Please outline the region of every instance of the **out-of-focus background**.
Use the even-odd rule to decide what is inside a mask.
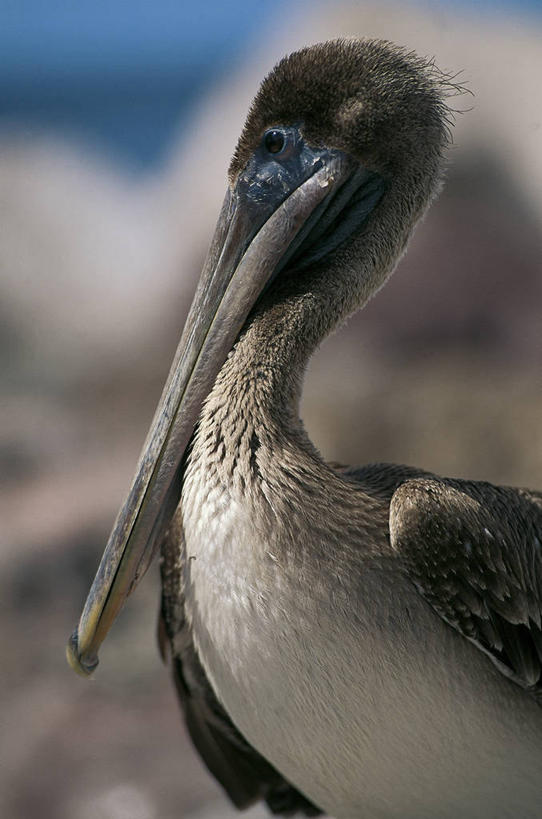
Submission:
[[[257,83],[281,55],[301,45],[340,35],[382,36],[432,57],[475,93],[450,101],[459,110],[446,189],[417,233],[392,282],[365,311],[322,347],[308,373],[302,414],[312,436],[327,458],[345,462],[404,461],[446,474],[542,487],[542,8],[536,3],[357,2],[143,1],[3,0],[0,4],[0,292],[2,380],[2,418],[0,428],[0,561],[2,746],[0,764],[0,816],[4,819],[219,819],[233,814],[196,757],[182,727],[167,671],[159,662],[154,633],[159,591],[156,571],[151,571],[106,642],[96,678],[88,683],[74,676],[64,661],[64,644],[77,619],[113,519],[128,484],[177,341],[223,193],[227,163]]]

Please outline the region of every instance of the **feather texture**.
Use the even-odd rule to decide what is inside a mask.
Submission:
[[[187,728],[195,746],[209,770],[225,790],[236,807],[242,809],[264,799],[272,814],[284,816],[318,816],[322,812],[281,776],[241,735],[219,702],[202,667],[192,640],[190,627],[185,617],[183,581],[183,566],[185,554],[179,513],[172,524],[162,545],[161,569],[162,581],[162,600],[159,624],[159,637],[161,652],[164,657],[166,642],[171,650],[173,677]]]
[[[487,483],[425,477],[407,481],[395,491],[390,506],[390,533],[392,546],[405,561],[406,568],[417,588],[443,619],[485,652],[505,675],[540,698],[542,694],[542,634],[540,629],[542,608],[542,494],[525,490],[494,486]]]

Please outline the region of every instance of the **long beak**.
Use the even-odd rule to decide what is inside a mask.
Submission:
[[[202,406],[251,309],[266,286],[298,248],[314,223],[315,215],[323,211],[334,194],[352,174],[352,164],[344,154],[333,152],[324,164],[290,194],[256,230],[253,210],[235,189],[226,195],[211,246],[176,355],[142,452],[129,494],[118,515],[88,596],[76,631],[70,639],[67,649],[68,662],[77,673],[89,676],[98,664],[98,649],[127,597],[146,571],[180,500],[182,479],[182,459]]]

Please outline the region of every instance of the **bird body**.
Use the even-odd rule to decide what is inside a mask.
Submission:
[[[376,465],[354,473],[336,472],[323,462],[307,440],[300,423],[278,429],[257,382],[251,391],[243,381],[244,357],[241,347],[229,358],[205,406],[187,464],[181,505],[177,514],[172,560],[184,542],[182,585],[186,622],[211,687],[244,737],[312,802],[339,819],[363,817],[414,819],[538,817],[541,796],[542,712],[536,702],[503,677],[480,651],[442,622],[414,587],[402,557],[394,551],[388,535],[390,504],[396,487],[425,473],[403,467]]]
[[[240,809],[262,798],[275,814],[314,816],[323,811],[341,819],[536,819],[542,803],[542,624],[542,494],[438,477],[417,468],[380,464],[354,469],[327,465],[307,437],[298,413],[305,364],[322,339],[371,297],[387,280],[411,233],[441,185],[450,114],[444,101],[451,83],[430,64],[385,42],[352,40],[320,44],[286,57],[262,83],[231,162],[227,195],[181,342],[127,499],[117,519],[67,656],[75,669],[87,675],[97,666],[97,650],[122,604],[160,547],[162,582],[160,637],[163,656],[170,652],[173,674],[189,733],[206,764]]]

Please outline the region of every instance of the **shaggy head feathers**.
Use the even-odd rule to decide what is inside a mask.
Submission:
[[[306,141],[314,147],[338,148],[353,155],[366,167],[390,176],[440,158],[449,139],[450,111],[444,101],[456,87],[433,64],[386,41],[341,39],[330,41],[305,48],[282,59],[263,82],[254,100],[230,166],[230,177],[233,181],[245,165],[267,129],[274,126],[299,124]]]

